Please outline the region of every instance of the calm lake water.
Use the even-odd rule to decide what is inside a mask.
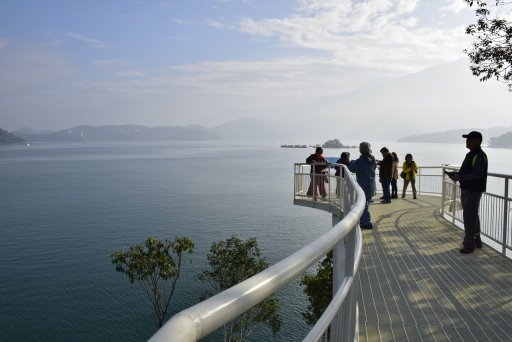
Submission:
[[[327,213],[293,205],[293,162],[303,162],[312,149],[281,149],[278,142],[237,143],[229,142],[172,143],[166,142],[131,143],[93,143],[16,145],[0,147],[0,341],[142,341],[150,337],[156,330],[154,315],[150,305],[139,286],[130,284],[124,275],[115,272],[110,256],[113,251],[141,241],[150,236],[162,239],[186,235],[196,242],[196,250],[185,267],[171,306],[172,314],[196,303],[205,286],[194,279],[206,266],[206,255],[212,242],[238,234],[241,238],[256,237],[263,252],[270,263],[275,263],[311,241],[330,228],[331,218]],[[300,286],[295,282],[278,293],[282,306],[283,328],[274,340],[264,328],[253,336],[254,341],[294,341],[303,338],[308,330],[300,314],[307,304]],[[384,145],[399,153],[401,158],[410,151],[420,165],[461,164],[466,150],[461,138],[461,145],[437,144],[410,144],[387,142],[373,144],[376,152]],[[487,149],[491,172],[512,173],[512,150]],[[327,156],[338,156],[341,150],[325,150]],[[215,334],[206,340],[220,340],[221,335]],[[358,155],[357,150],[351,150],[353,158]]]

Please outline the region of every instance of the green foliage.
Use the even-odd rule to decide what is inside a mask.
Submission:
[[[326,309],[332,299],[333,275],[333,253],[331,251],[318,266],[316,274],[312,275],[307,274],[302,277],[300,282],[304,287],[304,292],[308,297],[309,303],[307,311],[302,313],[306,323],[312,326],[316,323]]]
[[[228,239],[216,242],[212,244],[210,251],[207,256],[209,268],[201,273],[197,278],[201,281],[209,284],[211,289],[205,293],[201,299],[204,299],[229,288],[266,269],[268,265],[258,246],[256,238],[250,238],[245,241],[234,235]],[[273,296],[271,296],[256,306],[252,308],[228,324],[224,328],[224,341],[237,342],[246,341],[257,325],[262,324],[266,325],[275,334],[279,331],[282,323],[279,313],[280,305],[279,300]]]
[[[126,275],[131,283],[137,282],[142,286],[154,309],[158,322],[158,328],[163,325],[177,281],[180,276],[185,252],[192,253],[194,249],[194,242],[186,237],[177,238],[173,241],[166,240],[162,241],[150,237],[143,243],[137,244],[130,247],[126,250],[121,250],[115,251],[112,255],[112,262],[116,267],[116,271],[120,272]]]
[[[500,0],[487,1],[485,0],[464,0],[470,7],[475,6],[475,13],[478,19],[476,23],[469,25],[466,29],[466,33],[476,38],[471,51],[465,50],[470,59],[472,73],[483,81],[493,78],[508,84],[509,91],[512,91],[512,23],[507,19],[507,15],[510,14],[512,1]],[[488,8],[494,5],[496,6],[492,11]]]

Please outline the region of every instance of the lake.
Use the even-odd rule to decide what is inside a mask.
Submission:
[[[140,287],[130,284],[125,276],[115,271],[110,255],[114,251],[142,241],[151,236],[161,239],[188,236],[196,242],[195,252],[185,266],[171,305],[171,314],[196,303],[206,287],[194,277],[206,267],[206,255],[212,242],[228,238],[234,233],[243,238],[256,237],[267,260],[272,264],[286,257],[330,228],[331,219],[328,213],[293,205],[293,162],[303,162],[313,149],[282,149],[279,142],[136,142],[130,143],[93,143],[6,145],[0,147],[0,341],[7,341],[139,341],[148,339],[157,329],[152,309]],[[263,328],[251,338],[260,341],[294,341],[303,338],[308,330],[300,314],[308,304],[297,281],[278,292],[282,307],[283,327],[275,339]],[[412,153],[420,165],[460,164],[466,151],[462,137],[460,145],[383,142],[372,144],[378,158],[381,145],[399,153],[401,161],[406,153]],[[512,151],[504,149],[485,149],[489,157],[491,172],[509,173],[512,168]],[[325,154],[333,157],[344,151],[326,149]],[[359,155],[355,149],[349,149],[353,159]],[[220,340],[218,333],[205,340]],[[351,145],[359,142],[342,141]]]

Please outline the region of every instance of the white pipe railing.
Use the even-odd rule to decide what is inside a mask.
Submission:
[[[354,316],[356,311],[353,287],[354,277],[358,268],[362,246],[362,241],[359,228],[359,219],[365,207],[365,197],[364,193],[346,167],[342,166],[345,170],[345,178],[326,175],[329,179],[343,187],[343,209],[341,205],[341,191],[334,195],[329,190],[329,197],[324,200],[330,208],[336,208],[346,215],[329,231],[293,254],[274,265],[237,285],[214,296],[175,315],[149,339],[154,342],[167,341],[184,342],[200,340],[245,312],[300,276],[309,268],[324,257],[331,250],[335,250],[333,272],[340,281],[333,301],[317,324],[322,326],[313,328],[314,336],[308,335],[308,341],[319,340],[330,325],[335,325],[337,329],[331,329],[332,341],[343,341],[354,340],[357,332],[357,321]],[[295,174],[295,193],[311,175]],[[339,251],[344,251],[345,265],[339,265]]]
[[[482,194],[479,213],[481,228],[481,235],[484,236],[494,243],[493,247],[501,251],[504,256],[510,256],[512,249],[512,220],[511,222],[512,201],[509,190],[510,182],[512,175],[508,175],[495,173],[488,173],[487,184],[487,191]],[[459,183],[455,183],[448,178],[444,173],[445,170],[453,171],[458,169],[456,167],[446,166],[442,168],[443,172],[442,189],[442,213],[445,218],[458,226],[462,228],[464,224],[460,199],[460,188]]]
[[[482,196],[479,213],[481,226],[481,235],[495,243],[491,246],[499,250],[504,256],[512,256],[512,231],[511,208],[512,200],[510,190],[510,182],[512,175],[501,174],[497,173],[488,173],[487,184],[487,190]],[[423,194],[441,195],[441,210],[443,217],[459,227],[463,229],[463,221],[462,210],[460,202],[460,188],[459,183],[455,183],[448,178],[444,172],[445,170],[454,171],[458,170],[460,166],[447,165],[443,166],[420,166],[416,179],[416,184],[418,195]],[[403,185],[403,179],[398,179],[398,190],[399,198]],[[377,191],[381,192],[380,184],[377,184]],[[408,194],[412,191],[409,185]]]

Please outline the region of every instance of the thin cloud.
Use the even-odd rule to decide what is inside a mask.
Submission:
[[[446,6],[441,7],[440,10],[442,12],[449,12],[453,13],[458,14],[463,10],[466,10],[470,8],[468,6],[464,1],[460,0],[452,0],[450,4]]]
[[[396,0],[392,1],[370,0],[354,3],[349,0],[301,0],[300,4],[293,14],[287,17],[258,20],[246,18],[239,22],[239,30],[255,36],[279,39],[285,45],[328,52],[340,63],[344,65],[377,69],[390,69],[405,72],[414,72],[429,66],[454,60],[463,56],[463,50],[467,45],[467,38],[464,33],[464,27],[443,28],[431,26],[419,26],[418,14],[419,0]]]
[[[119,59],[110,59],[108,60],[98,60],[93,62],[93,65],[98,67],[107,68],[118,67],[125,66],[127,63],[127,61]]]
[[[69,32],[67,34],[68,38],[69,37],[85,43],[95,48],[106,48],[110,46],[106,43],[100,41],[80,34]]]
[[[135,71],[131,70],[133,71],[126,71],[118,72],[117,75],[123,77],[143,77],[145,74],[143,72],[139,71]]]

